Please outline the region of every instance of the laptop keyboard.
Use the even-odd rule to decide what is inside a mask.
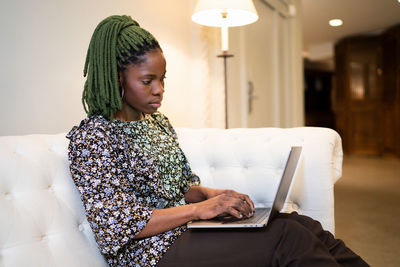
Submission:
[[[257,223],[261,221],[265,218],[267,213],[268,212],[265,212],[270,210],[270,208],[257,208],[255,209],[255,213],[252,217],[248,218],[239,219],[231,215],[221,215],[215,218],[217,220],[223,223],[237,223],[241,224],[248,223]]]

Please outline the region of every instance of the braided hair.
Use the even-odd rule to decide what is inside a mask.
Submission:
[[[118,72],[124,70],[128,64],[133,64],[138,65],[144,61],[143,57],[148,51],[156,49],[161,49],[157,41],[152,34],[140,27],[138,23],[129,16],[124,15],[120,16],[110,16],[99,23],[92,36],[87,53],[84,69],[84,77],[87,76],[82,97],[82,101],[85,111],[89,116],[96,115],[102,115],[107,119],[113,121],[115,111],[122,109],[121,91],[119,87],[119,79]]]

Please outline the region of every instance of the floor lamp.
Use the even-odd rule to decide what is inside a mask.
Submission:
[[[225,108],[225,128],[228,128],[228,97],[227,90],[228,92],[227,79],[227,58],[234,56],[228,52],[229,47],[228,42],[228,28],[233,27],[246,25],[254,22],[259,18],[252,0],[198,0],[196,7],[192,16],[193,21],[201,25],[221,28],[221,47],[222,53],[217,56],[223,58],[224,62],[224,86]]]

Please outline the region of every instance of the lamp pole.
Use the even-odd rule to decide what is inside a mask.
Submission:
[[[231,57],[233,57],[233,55],[228,53],[228,51],[222,51],[222,54],[218,55],[217,57],[223,58],[224,70],[224,87],[225,105],[225,129],[228,129],[228,90],[227,71],[227,59]]]
[[[228,53],[229,45],[229,35],[227,18],[228,16],[227,12],[222,12],[221,15],[222,22],[221,29],[221,42],[222,54],[217,56],[223,58],[224,70],[224,85],[225,107],[225,129],[229,128],[228,127],[228,88],[227,67],[227,60],[229,57],[233,57],[233,55]]]
[[[228,107],[227,62],[227,58],[234,56],[228,53],[228,27],[232,27],[246,25],[257,21],[258,17],[257,12],[253,3],[252,0],[208,0],[198,0],[194,12],[192,16],[192,20],[197,23],[206,26],[217,27],[221,27],[221,36],[222,54],[217,56],[223,58],[224,62],[224,80],[225,102],[225,128],[228,128]]]

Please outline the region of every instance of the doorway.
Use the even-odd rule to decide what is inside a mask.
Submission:
[[[297,36],[300,18],[289,12],[289,4],[274,6],[275,1],[263,0],[253,0],[260,18],[257,22],[243,27],[230,29],[230,37],[229,42],[231,46],[230,50],[234,57],[228,60],[228,106],[229,128],[244,127],[254,128],[265,127],[292,127],[304,125],[303,66],[301,55],[301,35]],[[295,9],[293,3],[291,9]]]
[[[316,63],[305,60],[304,65],[304,85],[305,119],[305,126],[327,127],[328,128],[335,129],[335,120],[334,113],[332,109],[331,100],[332,86],[334,78],[334,72],[328,64]]]

